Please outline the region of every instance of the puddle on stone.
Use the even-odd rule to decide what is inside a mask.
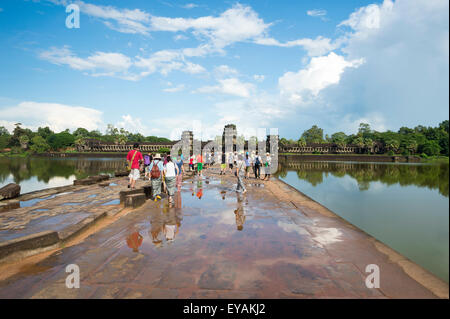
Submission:
[[[114,205],[116,205],[120,204],[120,199],[114,199],[116,200],[112,200],[105,203],[101,204],[101,206]]]
[[[41,198],[35,198],[30,200],[24,201],[20,201],[20,207],[29,207],[33,206],[38,203],[45,200],[52,199],[56,197],[56,195],[52,195],[47,197]]]
[[[31,211],[31,213],[38,212],[50,211],[48,210],[50,209],[35,209]]]
[[[80,202],[81,203],[72,202],[69,202],[61,204],[61,206],[77,206],[85,204],[86,203]]]
[[[93,194],[89,196],[87,197],[89,198],[94,198],[98,195],[97,194]]]
[[[110,186],[117,186],[119,184],[115,183],[110,183],[109,187]]]
[[[90,215],[89,213],[83,212],[73,212],[49,217],[50,216],[43,216],[32,220],[24,227],[19,228],[15,229],[7,230],[0,231],[0,241],[4,241],[48,230],[59,231],[63,229],[69,225],[77,223]]]

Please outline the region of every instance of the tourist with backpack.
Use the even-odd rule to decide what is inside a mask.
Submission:
[[[127,155],[127,163],[128,163],[127,167],[130,172],[129,177],[128,189],[129,188],[134,189],[135,187],[136,182],[140,177],[140,162],[143,161],[143,157],[141,153],[140,151],[139,153],[139,145],[140,144],[136,143],[133,146],[133,150],[129,151]]]
[[[164,167],[164,175],[166,183],[169,204],[173,204],[173,197],[175,193],[176,179],[179,173],[179,169],[177,165],[173,162],[170,155],[169,154],[166,158],[167,162],[165,166]]]
[[[150,173],[152,190],[152,194],[154,201],[160,200],[161,198],[161,191],[162,177],[164,168],[163,163],[161,160],[161,155],[157,153],[154,157],[154,158],[149,167]]]
[[[147,178],[150,180],[150,175],[149,166],[152,160],[152,157],[150,153],[144,155],[144,179]]]
[[[261,158],[258,153],[259,152],[256,152],[255,161],[255,165],[254,171],[255,175],[255,179],[259,179],[260,178],[260,174],[262,162]]]

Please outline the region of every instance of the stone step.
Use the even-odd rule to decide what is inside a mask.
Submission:
[[[144,193],[139,193],[141,194],[135,194],[127,195],[125,201],[125,207],[129,207],[136,208],[144,204],[146,200],[146,197]]]
[[[20,195],[20,189],[21,189],[20,185],[13,183],[11,183],[1,188],[0,189],[0,200],[7,199],[9,199],[17,197]]]
[[[120,198],[120,202],[121,204],[125,202],[127,196],[137,194],[144,194],[145,196],[144,189],[142,188],[137,188],[139,189],[130,190],[120,191],[119,194]]]

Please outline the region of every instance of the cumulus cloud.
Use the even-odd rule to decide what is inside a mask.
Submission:
[[[68,128],[72,130],[81,127],[91,130],[97,129],[103,125],[102,118],[102,112],[92,108],[79,106],[75,106],[53,103],[43,103],[27,101],[11,107],[7,107],[0,110],[0,116],[6,123],[14,123],[21,122],[23,126],[35,129],[39,127],[43,127],[47,126],[57,132],[62,131]]]
[[[297,72],[288,72],[279,78],[278,82],[281,94],[287,96],[290,101],[297,104],[305,102],[305,97],[310,94],[314,97],[318,95],[320,91],[329,86],[338,83],[342,74],[346,68],[356,68],[363,63],[362,59],[350,61],[345,60],[345,58],[333,52],[326,56],[312,58],[308,66],[304,69],[302,69]]]
[[[448,89],[449,83],[449,2],[445,0],[428,1],[424,0],[399,0],[395,1],[385,0],[382,4],[363,7],[358,9],[346,20],[341,23],[340,27],[348,31],[342,51],[349,59],[363,58],[366,62],[359,68],[343,75],[339,85],[328,90],[323,96],[329,103],[340,106],[340,110],[358,119],[362,114],[381,113],[387,117],[383,126],[390,129],[397,129],[403,125],[414,126],[420,124],[435,125],[448,117],[449,93]]]
[[[199,47],[186,50],[185,54],[192,56],[202,56],[214,52],[223,52],[224,48],[232,43],[246,41],[262,37],[270,26],[263,21],[251,7],[237,4],[216,17],[212,16],[206,16],[198,18],[175,18],[151,16],[151,27],[153,31],[182,32],[190,31],[200,40],[207,40],[207,43],[199,46]]]
[[[207,86],[199,88],[194,92],[203,93],[218,93],[237,96],[244,97],[249,97],[253,89],[254,91],[254,85],[250,83],[242,83],[239,79],[235,78],[228,78],[226,79],[219,79],[217,85],[213,86]]]

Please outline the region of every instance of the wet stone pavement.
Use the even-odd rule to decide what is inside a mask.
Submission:
[[[195,177],[184,182],[171,207],[166,200],[157,202],[149,201],[139,208],[125,215],[107,227],[91,235],[79,244],[61,249],[38,263],[0,282],[0,298],[392,298],[432,298],[437,297],[410,277],[384,254],[377,250],[368,236],[338,219],[317,212],[316,204],[289,189],[279,181],[263,182],[247,181],[247,194],[235,193],[235,178],[209,172],[201,181]],[[366,288],[364,269],[367,264],[379,264],[381,275],[381,289]],[[80,289],[68,289],[65,284],[67,274],[64,269],[70,264],[77,264],[80,270]]]

